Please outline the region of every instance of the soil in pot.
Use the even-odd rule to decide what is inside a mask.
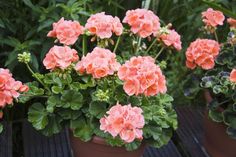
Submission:
[[[104,139],[101,138],[96,136],[90,141],[88,142],[84,142],[82,141],[78,138],[74,137],[72,133],[70,133],[70,138],[72,149],[73,149],[74,157],[141,157],[143,153],[145,148],[145,144],[142,144],[140,148],[134,151],[128,151],[123,147],[112,147],[106,144],[104,140]]]
[[[204,121],[204,129],[205,133],[204,140],[204,145],[207,151],[211,157],[236,157],[236,140],[233,139],[229,137],[226,133],[226,126],[222,123],[217,123],[208,118],[208,113],[206,110]],[[211,101],[212,101],[212,97],[211,97],[209,92],[205,92],[205,97],[208,103]]]

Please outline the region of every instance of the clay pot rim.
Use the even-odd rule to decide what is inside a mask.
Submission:
[[[108,144],[107,144],[104,138],[100,137],[96,135],[94,135],[90,141],[91,142],[96,143],[94,144],[99,144],[107,146],[112,146]],[[143,141],[145,140],[142,140],[141,145],[138,147],[142,147],[142,145],[146,146],[147,144],[147,143]],[[70,128],[69,130],[71,131],[73,137],[73,129]],[[125,147],[123,146],[119,148]],[[80,137],[75,137],[78,138]]]
[[[104,145],[109,146],[111,145],[107,144],[104,138],[94,135],[91,141],[94,143]],[[142,145],[146,145],[145,146],[147,145],[146,142],[145,143],[143,139],[141,142],[141,145],[138,147],[142,147]],[[123,145],[122,147],[124,147]]]

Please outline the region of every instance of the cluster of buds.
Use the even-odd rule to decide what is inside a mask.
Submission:
[[[31,60],[31,54],[26,52],[21,53],[23,54],[18,54],[18,61],[22,63],[28,64]]]

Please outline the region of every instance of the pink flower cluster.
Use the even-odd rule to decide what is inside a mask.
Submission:
[[[103,12],[92,15],[89,19],[88,19],[86,24],[85,27],[90,33],[97,36],[102,39],[106,38],[110,38],[112,35],[112,33],[114,33],[118,36],[120,36],[121,35],[123,31],[123,27],[121,23],[119,18],[117,17],[113,17],[110,15],[105,15],[105,13]]]
[[[146,96],[153,96],[159,93],[165,93],[167,90],[165,77],[162,73],[161,69],[155,64],[155,60],[152,58],[147,56],[143,57],[141,56],[137,56],[139,57],[133,57],[118,69],[118,77],[125,82],[123,87],[125,92],[130,96],[135,94],[136,95],[143,94]]]
[[[53,46],[46,55],[45,59],[44,57],[43,63],[46,68],[47,69],[54,70],[55,68],[59,68],[63,70],[70,66],[73,62],[76,62],[79,58],[77,54],[77,51],[67,46]]]
[[[229,78],[231,82],[236,83],[236,69],[233,69],[230,74],[230,78]]]
[[[131,31],[135,34],[138,34],[140,37],[145,38],[153,34],[155,37],[160,27],[159,17],[155,15],[152,11],[144,9],[137,9],[135,10],[130,10],[126,12],[126,15],[123,21],[124,23],[128,23],[131,27]]]
[[[215,63],[214,61],[217,56],[219,53],[220,49],[220,45],[217,41],[213,40],[205,39],[197,39],[197,40],[191,43],[186,52],[186,59],[187,57],[186,65],[188,68],[193,69],[198,65],[199,66],[206,70],[211,69],[214,67]]]
[[[19,92],[27,92],[29,88],[27,87],[29,86],[23,85],[20,81],[16,81],[12,76],[12,75],[8,69],[4,69],[0,68],[0,107],[2,108],[6,106],[4,105],[11,104],[12,104],[14,98],[18,98],[20,94]]]
[[[228,17],[227,22],[230,26],[232,28],[236,28],[236,19],[230,18],[229,19]]]
[[[129,103],[129,105],[122,106],[118,104],[114,106],[107,112],[108,116],[106,116],[100,119],[100,129],[111,134],[114,138],[115,137],[119,135],[122,140],[128,143],[132,142],[136,139],[142,140],[144,138],[142,137],[143,133],[142,128],[143,128],[145,124],[144,117],[142,114],[142,109],[137,107],[132,107]]]
[[[225,18],[222,12],[211,9],[213,8],[208,8],[207,11],[203,12],[202,13],[203,22],[208,26],[210,26],[215,27],[219,25],[223,25],[223,22]]]
[[[182,44],[180,35],[174,30],[169,30],[169,33],[165,33],[161,34],[160,39],[166,46],[175,48],[178,52],[179,51],[182,49]]]
[[[88,74],[92,74],[93,78],[100,78],[104,77],[108,75],[113,75],[115,71],[116,71],[119,69],[120,65],[121,64],[117,62],[116,58],[116,54],[107,49],[97,47],[90,53],[89,53],[84,57],[83,57],[81,61],[76,64],[75,70],[81,72],[79,73],[83,73],[85,72]]]
[[[47,36],[49,37],[53,37],[57,38],[60,42],[61,43],[67,45],[73,45],[81,34],[83,34],[84,30],[84,27],[80,25],[80,23],[76,21],[66,20],[63,19],[65,18],[61,18],[57,23],[53,23],[53,30],[48,33]]]

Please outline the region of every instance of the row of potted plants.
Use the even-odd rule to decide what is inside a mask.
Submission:
[[[66,20],[62,18],[53,24],[53,28],[47,36],[55,39],[55,44],[44,57],[43,64],[48,71],[44,73],[37,73],[32,70],[30,51],[19,54],[18,61],[24,63],[35,79],[35,81],[24,84],[15,80],[7,69],[0,69],[0,107],[12,106],[14,99],[21,103],[27,102],[31,104],[28,110],[28,120],[36,130],[47,136],[59,133],[64,126],[70,128],[70,138],[75,156],[85,157],[90,156],[106,157],[114,156],[121,157],[141,156],[146,145],[150,145],[159,148],[169,142],[173,132],[178,127],[177,116],[172,104],[173,98],[167,92],[167,82],[163,70],[168,70],[166,59],[160,54],[167,51],[182,51],[181,36],[172,28],[172,24],[162,25],[158,16],[149,10],[143,9],[128,10],[122,22],[118,17],[107,15],[103,12],[91,15],[84,27],[77,21]],[[229,36],[226,42],[219,43],[217,35],[217,26],[222,25],[225,18],[221,12],[210,8],[201,14],[205,25],[204,30],[211,39],[198,39],[190,44],[186,52],[186,66],[191,69],[198,67],[208,70],[202,79],[201,87],[209,89],[206,94],[209,105],[209,117],[218,122],[223,122],[228,126],[227,133],[235,138],[235,118],[234,97],[236,70],[232,70],[234,66],[233,58],[235,51],[236,20],[229,18],[227,22],[231,25]],[[126,47],[122,47],[124,42],[132,43]],[[234,151],[226,157],[236,156]],[[77,40],[82,39],[82,45],[78,45]],[[210,94],[216,99],[210,101]]]

